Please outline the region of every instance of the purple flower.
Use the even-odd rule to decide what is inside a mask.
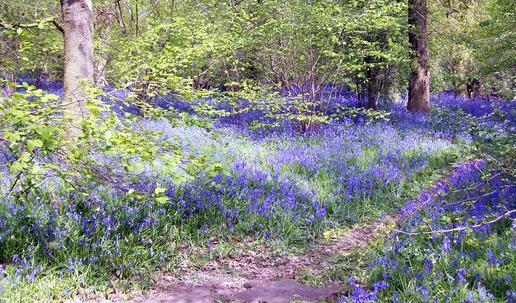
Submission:
[[[379,281],[375,283],[374,283],[372,287],[375,292],[377,292],[381,291],[381,290],[389,287],[389,285],[386,281],[382,280]]]
[[[451,248],[451,242],[449,238],[447,237],[449,236],[445,236],[443,240],[442,246],[442,250],[445,252],[450,253],[452,251]]]
[[[459,268],[458,270],[457,268],[458,282],[460,284],[465,284],[466,282],[465,276],[466,274],[466,270],[463,268]]]
[[[486,253],[487,255],[487,261],[492,264],[495,265],[499,264],[503,264],[503,262],[497,259],[493,252],[492,252],[491,248],[488,248]]]

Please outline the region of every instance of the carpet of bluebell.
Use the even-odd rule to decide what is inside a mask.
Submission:
[[[512,103],[461,100],[448,95],[434,96],[432,116],[409,113],[399,104],[384,103],[383,110],[390,113],[387,117],[367,122],[367,116],[341,117],[309,134],[301,134],[287,125],[270,129],[249,129],[252,120],[260,119],[260,113],[250,110],[236,121],[226,118],[219,119],[211,132],[201,127],[176,125],[164,119],[138,121],[138,127],[161,132],[159,140],[177,142],[193,156],[204,157],[227,168],[219,174],[201,174],[179,185],[171,176],[151,167],[113,187],[92,181],[86,192],[73,191],[49,182],[49,190],[19,203],[9,193],[10,175],[6,169],[0,182],[0,298],[14,301],[22,299],[32,284],[49,279],[71,279],[70,283],[47,285],[40,300],[79,295],[80,289],[95,288],[98,280],[142,278],[151,269],[169,270],[175,266],[177,250],[185,243],[209,247],[214,236],[231,237],[251,235],[273,243],[302,244],[332,227],[353,224],[369,218],[397,212],[401,213],[400,231],[392,234],[381,246],[381,257],[370,262],[370,281],[348,280],[353,292],[341,298],[343,302],[399,301],[412,302],[491,302],[516,300],[516,228],[513,214],[492,224],[481,224],[516,208],[516,188],[514,172],[504,157],[504,150],[516,130],[516,106]],[[119,188],[151,196],[157,192],[166,196],[166,200],[141,199]],[[352,107],[358,105],[351,97],[338,96],[331,102]],[[10,162],[8,153],[0,153],[0,164]],[[183,110],[180,101],[167,104]],[[488,158],[479,158],[483,151],[492,151]],[[449,171],[451,163],[466,162]]]

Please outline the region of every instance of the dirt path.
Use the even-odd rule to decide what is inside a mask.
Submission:
[[[340,286],[340,282],[326,279],[315,284],[323,287],[311,287],[295,282],[303,277],[320,277],[335,258],[340,255],[345,255],[356,249],[364,248],[368,242],[383,237],[386,231],[396,225],[398,216],[387,216],[367,224],[363,224],[347,230],[334,230],[329,232],[314,245],[297,253],[275,251],[269,247],[244,242],[236,244],[242,246],[242,252],[236,256],[226,256],[213,258],[197,269],[185,266],[173,276],[165,275],[160,278],[155,289],[143,295],[137,295],[133,298],[121,297],[114,301],[135,303],[146,302],[159,303],[184,302],[289,302],[296,298],[302,301],[317,302],[319,298],[336,299],[339,293],[346,291]]]

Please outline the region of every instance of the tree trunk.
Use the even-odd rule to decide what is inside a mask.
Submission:
[[[16,81],[16,76],[12,73],[5,71],[1,73],[3,77],[6,81],[6,82],[3,87],[3,91],[6,96],[11,96],[16,90],[16,88],[15,87],[10,85],[9,82],[11,83],[15,83]],[[0,92],[1,94],[1,90]]]
[[[377,99],[376,97],[378,92],[377,90],[376,83],[378,79],[376,74],[373,70],[373,67],[368,67],[367,72],[366,70],[367,88],[367,99],[368,101],[367,108],[375,110],[377,110]],[[366,58],[366,63],[372,63],[372,61]]]
[[[411,111],[430,112],[429,91],[429,75],[428,56],[427,33],[427,0],[409,0],[408,15],[408,22],[410,27],[409,32],[409,42],[411,49],[412,68],[408,88],[408,98],[407,109]]]
[[[378,109],[378,104],[376,94],[377,93],[375,89],[374,88],[372,83],[368,83],[368,107],[366,108],[376,110]]]
[[[72,124],[87,116],[87,111],[85,107],[85,100],[88,94],[85,87],[93,84],[93,51],[92,28],[92,5],[91,0],[61,0],[63,22],[65,58],[64,81],[64,87],[65,113],[72,122],[69,132],[69,136],[73,137],[77,136],[80,131],[80,127]]]

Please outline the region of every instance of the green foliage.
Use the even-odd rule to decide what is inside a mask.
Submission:
[[[437,34],[430,36],[430,42],[433,85],[434,90],[451,90],[457,95],[466,95],[467,83],[473,79],[480,80],[479,94],[484,95],[493,94],[506,99],[513,99],[515,94],[514,81],[515,74],[514,63],[515,20],[514,16],[515,6],[511,1],[496,0],[469,1],[457,1],[435,2],[431,3],[432,26]]]
[[[393,68],[405,62],[407,53],[403,33],[406,26],[406,5],[401,2],[379,0],[363,2],[355,1],[344,3],[329,0],[310,3],[303,1],[281,1],[267,0],[259,3],[252,1],[228,2],[212,1],[187,1],[173,4],[171,16],[160,22],[145,19],[146,28],[138,35],[113,36],[118,52],[100,47],[105,52],[113,54],[107,70],[107,79],[121,85],[127,85],[136,92],[141,100],[150,101],[154,94],[171,90],[186,96],[199,96],[205,88],[218,89],[235,109],[232,115],[238,115],[241,98],[254,101],[262,96],[254,93],[261,90],[264,83],[277,91],[281,90],[291,97],[301,97],[298,101],[308,103],[299,107],[312,108],[315,102],[319,102],[324,84],[359,82],[360,88],[368,86],[376,93],[385,90],[390,84],[387,76]],[[308,111],[305,116],[313,116]]]
[[[290,123],[301,133],[310,133],[315,131],[322,125],[330,122],[330,118],[326,113],[327,103],[321,100],[308,101],[303,99],[303,97],[283,97],[276,94],[269,94],[262,98],[256,102],[252,102],[248,109],[253,110],[257,110],[264,115],[260,119],[252,122],[251,128],[255,129],[277,127],[281,126],[285,123]]]
[[[91,183],[98,183],[121,192],[127,192],[131,190],[124,185],[145,170],[169,176],[174,181],[180,183],[192,178],[201,168],[216,173],[223,171],[223,167],[205,164],[205,158],[188,156],[176,140],[163,140],[160,131],[144,129],[139,124],[142,119],[138,117],[120,118],[112,108],[98,98],[102,93],[92,89],[86,104],[89,115],[81,121],[69,121],[62,116],[61,101],[58,96],[46,93],[24,83],[25,92],[16,92],[10,98],[0,98],[0,107],[1,149],[8,161],[9,172],[15,176],[9,186],[10,192],[16,199],[27,200],[44,193],[50,184],[55,183],[56,188],[64,186],[65,190],[73,190],[86,194],[86,188],[91,187]],[[147,110],[142,111],[147,118],[166,119],[165,113],[147,105]],[[80,132],[77,138],[67,135],[71,127],[80,127]],[[162,192],[155,192],[154,199],[163,200]],[[185,123],[180,120],[173,118],[178,123]]]
[[[457,95],[465,95],[466,91],[466,85],[470,79],[478,77],[476,69],[473,41],[473,34],[477,24],[478,15],[481,14],[483,3],[469,5],[464,1],[460,1],[454,2],[448,1],[446,2],[434,2],[430,3],[430,14],[432,21],[429,25],[437,30],[439,35],[430,35],[429,39],[430,53],[431,57],[432,89],[438,91],[448,90],[453,92]]]
[[[0,27],[0,48],[2,57],[0,60],[0,72],[8,73],[19,76],[22,73],[30,75],[34,79],[54,77],[61,77],[63,69],[63,40],[62,35],[50,22],[43,22],[45,17],[56,16],[58,13],[58,7],[54,1],[40,1],[35,7],[32,3],[14,2],[3,3],[0,14],[0,18],[9,24],[14,25],[8,29]],[[17,24],[27,24],[34,24],[34,27],[26,28],[22,28]]]
[[[487,15],[479,22],[478,35],[479,43],[476,50],[476,54],[479,60],[479,68],[486,84],[486,91],[497,94],[507,99],[513,99],[516,95],[516,86],[514,85],[516,77],[516,29],[516,6],[513,1],[501,0],[493,0],[488,3],[486,11]]]
[[[187,93],[186,89],[192,86],[195,76],[202,72],[203,65],[202,60],[215,50],[206,40],[208,28],[196,28],[184,18],[178,20],[173,24],[164,24],[156,26],[137,38],[129,41],[124,46],[123,51],[118,53],[119,59],[110,74],[109,79],[115,79],[121,83],[130,83],[130,87],[141,96],[151,97],[155,94],[171,90],[182,93]]]
[[[10,187],[12,191],[16,187],[18,195],[25,193],[44,180],[48,171],[59,171],[57,164],[41,160],[51,154],[57,154],[63,144],[64,124],[59,122],[61,119],[56,111],[56,102],[59,98],[55,95],[47,94],[40,90],[36,90],[25,84],[26,93],[14,93],[11,98],[0,98],[0,104],[1,148],[4,156],[11,160],[9,164],[9,172],[16,175]]]

